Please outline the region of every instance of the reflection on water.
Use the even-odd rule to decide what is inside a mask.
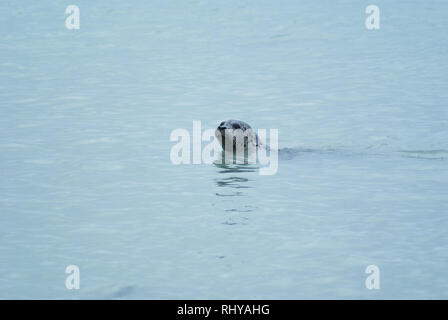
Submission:
[[[249,179],[248,178],[238,177],[230,177],[225,179],[217,181],[218,186],[224,187],[225,186],[231,187],[234,188],[250,188],[250,187],[239,183],[243,183],[249,181]]]
[[[214,164],[220,169],[218,172],[219,176],[215,180],[216,185],[220,189],[216,194],[224,204],[221,207],[225,213],[226,219],[222,224],[231,225],[246,224],[249,219],[247,214],[252,212],[257,208],[250,204],[251,189],[254,188],[253,181],[255,180],[250,178],[251,175],[258,175],[258,171],[259,167],[255,165],[223,164]],[[249,197],[244,199],[244,202],[240,201],[232,197]]]
[[[253,172],[258,172],[259,166],[251,164],[224,164],[219,164],[215,163],[216,166],[223,169],[218,172],[222,174],[230,173],[234,173]]]
[[[254,209],[254,207],[250,205],[246,205],[242,207],[244,208],[242,209],[225,209],[226,212],[252,212]]]

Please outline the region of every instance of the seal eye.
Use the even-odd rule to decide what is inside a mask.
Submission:
[[[233,124],[232,128],[233,126],[233,129],[241,129],[241,126],[238,124]]]
[[[222,127],[223,126],[225,122],[223,122],[225,121],[221,122],[219,126]]]

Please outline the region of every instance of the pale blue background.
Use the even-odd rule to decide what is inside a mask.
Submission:
[[[448,1],[374,1],[381,9],[381,30],[371,31],[364,28],[366,1],[0,1],[0,298],[63,299],[79,298],[170,299],[293,299],[302,298],[419,299],[448,298],[448,216],[448,144],[447,27]],[[296,157],[281,161],[275,176],[259,176],[257,170],[230,170],[212,165],[172,165],[169,158],[171,131],[179,127],[191,130],[192,120],[201,120],[204,128],[212,128],[227,118],[243,119],[256,128],[278,128],[280,148],[293,148]],[[365,289],[365,268],[372,263],[381,269],[381,290],[372,291]],[[81,30],[65,29],[65,7],[76,3],[81,9]],[[72,263],[81,268],[81,290],[65,289],[65,268]]]

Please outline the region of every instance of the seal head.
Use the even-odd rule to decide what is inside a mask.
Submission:
[[[223,149],[229,151],[237,149],[237,151],[242,149],[250,152],[255,149],[258,145],[258,138],[255,132],[248,123],[240,120],[227,120],[220,123],[215,132],[215,136],[216,136]]]

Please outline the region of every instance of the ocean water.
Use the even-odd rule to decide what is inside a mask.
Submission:
[[[381,19],[380,30],[365,29],[366,7],[372,3],[364,1],[84,1],[49,1],[19,2],[3,0],[0,5],[0,298],[31,299],[418,299],[448,299],[448,198],[448,73],[446,19],[448,7],[447,1],[377,1]],[[214,128],[225,119],[242,119],[256,128],[278,129],[281,157],[276,175],[261,176],[256,166],[172,165],[170,133],[179,127],[192,132],[192,121],[200,119],[203,129]],[[72,3],[80,8],[80,30],[67,30],[65,8]],[[380,289],[366,289],[366,266],[375,265],[380,269]],[[66,288],[68,265],[79,266],[80,290]]]

